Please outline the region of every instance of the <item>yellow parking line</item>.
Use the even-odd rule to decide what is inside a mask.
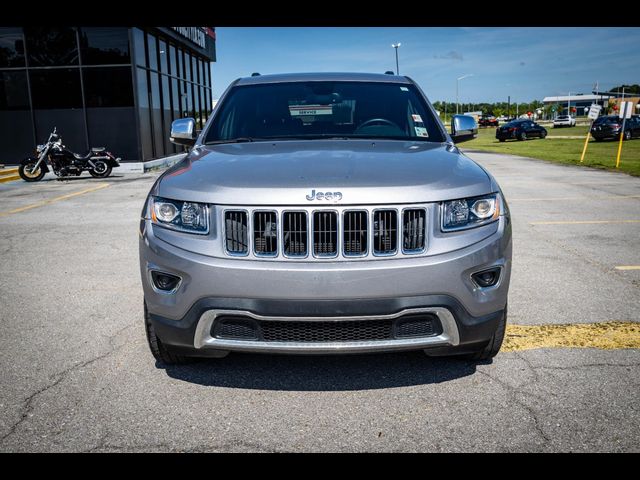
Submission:
[[[610,349],[640,348],[640,323],[634,322],[626,322],[613,321],[607,322],[584,324],[556,324],[534,325],[522,325],[508,324],[502,349],[504,351],[516,351],[543,348],[587,348]]]
[[[63,200],[88,193],[108,187],[111,184],[107,183],[101,183],[93,187],[83,190],[63,195],[32,204],[5,212],[0,212],[0,217],[2,217],[40,207]]]
[[[612,224],[635,223],[640,223],[640,220],[583,220],[579,221],[545,221],[529,222],[530,225],[559,225],[582,224]]]
[[[630,266],[616,266],[615,269],[620,270],[640,270],[640,265],[634,265]]]
[[[620,200],[633,199],[640,198],[640,195],[611,195],[609,196],[598,196],[586,197],[582,196],[566,197],[549,197],[527,198],[507,198],[507,201],[510,203],[514,201],[569,201],[577,200],[575,201],[590,200]]]

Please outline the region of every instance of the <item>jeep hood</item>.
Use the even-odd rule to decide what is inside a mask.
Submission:
[[[440,143],[358,140],[321,140],[238,143],[195,147],[187,157],[164,173],[152,194],[173,199],[228,205],[328,205],[413,203],[438,201],[486,194],[491,192],[491,179],[477,164],[460,153],[456,147]],[[317,192],[341,192],[342,200],[307,200],[313,189]]]

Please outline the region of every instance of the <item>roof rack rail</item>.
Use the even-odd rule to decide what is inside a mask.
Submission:
[[[394,75],[396,74],[392,71],[385,71],[385,74],[390,75]]]
[[[262,75],[258,72],[253,72],[251,75],[251,77],[254,77]]]

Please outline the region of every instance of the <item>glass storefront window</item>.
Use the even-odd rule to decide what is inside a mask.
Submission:
[[[16,71],[8,71],[0,72],[0,110],[4,111],[13,110],[25,110],[30,108],[27,86],[26,70],[18,70]]]
[[[173,120],[181,118],[181,100],[180,91],[179,80],[173,78],[171,79],[172,87],[172,101],[173,111],[172,118]]]
[[[67,109],[82,108],[82,100],[80,84],[80,70],[76,68],[67,68],[65,69],[33,69],[29,72],[32,100],[34,109]]]
[[[162,118],[162,110],[160,90],[159,75],[154,72],[149,72],[150,90],[151,112],[153,135],[154,153],[156,158],[164,156],[164,140]]]
[[[21,28],[11,27],[2,27],[0,30],[0,67],[25,67],[24,50],[24,42]]]
[[[135,59],[135,63],[141,66],[146,67],[147,65],[145,53],[145,33],[141,30],[137,28],[134,28],[132,34],[133,32],[133,39]]]
[[[170,44],[168,53],[169,55],[169,60],[170,74],[175,76],[176,74],[176,53],[174,45]]]
[[[196,121],[197,129],[200,130],[202,129],[202,122],[201,109],[200,100],[199,87],[196,85],[194,85],[194,117]]]
[[[183,53],[182,49],[179,48],[176,50],[178,62],[178,72],[177,76],[182,79],[186,78],[185,77],[184,75],[183,60]]]
[[[76,33],[76,29],[71,27],[25,27],[24,30],[26,42],[29,67],[46,66],[55,66],[78,65],[78,53]]]
[[[88,28],[83,28],[79,31],[81,55],[83,65],[126,64],[130,63],[128,32],[127,28],[123,27],[92,27]]]
[[[189,53],[185,52],[184,56],[185,68],[185,77],[187,81],[191,81],[192,80],[191,69],[191,56]]]
[[[157,42],[156,37],[150,34],[147,34],[148,59],[149,64],[148,65],[150,69],[156,70],[158,69],[157,54]]]
[[[89,68],[83,69],[83,76],[85,95],[85,102],[87,107],[118,107],[133,106],[133,97],[131,71],[130,67],[107,67],[103,68]]]
[[[191,58],[192,72],[193,83],[199,83],[199,78],[197,59],[195,56],[192,56]]]
[[[147,71],[141,68],[137,68],[137,90],[138,110],[140,130],[139,134],[142,150],[142,159],[153,158],[152,135],[149,104],[149,94],[147,82]]]
[[[159,40],[159,46],[160,68],[161,73],[168,73],[168,47],[165,41]]]
[[[170,141],[170,135],[172,118],[171,99],[171,94],[169,86],[169,77],[166,75],[161,75],[161,81],[163,113],[163,121],[164,125],[163,136],[165,143],[165,154],[168,155],[175,152],[173,145]]]

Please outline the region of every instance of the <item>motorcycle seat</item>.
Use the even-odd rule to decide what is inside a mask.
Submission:
[[[83,155],[78,154],[74,153],[73,154],[75,158],[76,159],[81,160],[85,160],[91,157],[91,156],[93,152],[91,151],[90,150],[87,154]]]
[[[90,150],[93,152],[102,152],[106,150],[106,148],[104,147],[94,147]]]

